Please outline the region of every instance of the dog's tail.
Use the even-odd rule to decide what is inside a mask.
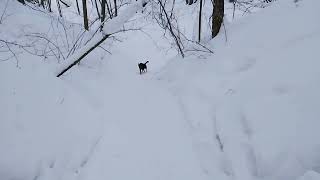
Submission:
[[[149,61],[146,61],[145,64],[149,63]]]

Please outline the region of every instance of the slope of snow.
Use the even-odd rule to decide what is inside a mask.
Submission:
[[[103,114],[103,118],[106,122],[106,130],[101,141],[94,158],[83,173],[82,178],[85,179],[99,178],[118,179],[205,179],[205,175],[200,168],[195,153],[193,152],[192,143],[187,127],[176,103],[171,100],[171,94],[156,83],[148,80],[148,77],[140,76],[137,70],[137,65],[126,53],[122,52],[120,54],[114,53],[106,63],[95,73],[82,74],[86,70],[82,68],[78,70],[74,69],[72,74],[64,77],[66,81],[77,89],[82,91],[84,95],[90,94],[90,100]]]
[[[31,67],[21,62],[21,69],[15,67],[9,62],[1,62],[0,71],[1,92],[0,144],[0,177],[5,180],[14,179],[44,179],[51,178],[55,179],[66,174],[70,177],[75,176],[77,171],[86,160],[94,141],[99,138],[102,130],[100,126],[101,122],[94,109],[87,105],[79,95],[78,95],[64,83],[53,77],[48,68],[29,58],[28,64],[33,64]]]
[[[104,61],[99,62],[99,67],[96,63],[101,51],[95,51],[82,63],[60,79],[54,78],[52,64],[48,64],[30,56],[25,53],[20,54],[19,68],[15,67],[14,60],[2,62],[1,67],[1,84],[7,87],[1,91],[5,99],[1,103],[3,117],[0,122],[4,130],[0,146],[2,150],[0,155],[1,165],[0,176],[5,179],[38,179],[42,180],[53,179],[69,180],[76,179],[184,179],[207,179],[199,165],[196,154],[193,150],[189,133],[176,103],[172,101],[170,92],[154,82],[145,79],[137,73],[137,62],[150,57],[158,57],[152,59],[154,64],[163,64],[161,53],[158,48],[151,48],[155,43],[144,34],[140,32],[137,40],[148,41],[144,44],[149,48],[147,56],[140,56],[145,49],[144,45],[128,49],[124,46],[118,49],[112,50],[112,55],[107,55]],[[22,125],[32,135],[19,130],[14,130],[15,121],[23,121]],[[136,46],[136,40],[127,40]],[[28,158],[22,159],[25,151]],[[44,27],[38,30],[43,31]]]
[[[55,65],[48,64],[25,53],[19,54],[20,61],[17,69],[14,60],[0,62],[0,177],[5,180],[20,179],[46,180],[137,179],[176,179],[265,180],[313,180],[318,178],[320,171],[319,110],[320,104],[319,87],[320,77],[318,47],[320,36],[319,12],[317,8],[320,4],[317,0],[303,0],[296,4],[289,0],[282,0],[259,12],[226,25],[227,37],[223,32],[207,45],[214,47],[215,54],[201,58],[190,56],[184,59],[177,57],[168,60],[172,53],[166,54],[162,48],[166,46],[160,38],[163,33],[137,15],[135,20],[140,23],[144,23],[145,33],[133,31],[119,37],[125,41],[111,48],[112,55],[98,50],[93,51],[83,62],[59,79],[52,74]],[[0,29],[1,38],[16,39],[20,33],[15,28],[10,35],[10,27],[16,27],[12,21],[6,23],[5,30]],[[147,73],[139,75],[137,63],[150,60]],[[23,21],[23,14],[29,17],[39,16],[21,8],[18,21],[34,24],[29,20]],[[29,28],[44,31],[47,20],[43,19],[42,26]],[[194,24],[185,17],[183,23]],[[147,33],[153,35],[154,39],[148,38]],[[187,11],[194,12],[195,8]]]
[[[211,45],[215,47],[216,54],[204,60],[190,58],[182,60],[176,60],[164,68],[161,78],[169,82],[172,90],[180,100],[189,117],[190,125],[194,129],[195,145],[201,154],[208,154],[220,146],[221,141],[222,150],[213,155],[209,165],[207,156],[202,157],[202,162],[213,176],[215,172],[213,166],[218,166],[227,174],[238,179],[255,179],[290,180],[295,179],[302,175],[308,170],[319,172],[319,153],[320,141],[316,139],[320,136],[318,129],[320,113],[319,78],[320,74],[317,49],[320,38],[320,25],[317,20],[320,14],[316,7],[319,1],[300,1],[297,5],[290,0],[275,2],[274,5],[248,17],[237,21],[227,26],[227,43],[223,32],[220,36],[212,41]],[[221,162],[212,163],[218,157],[225,157]]]

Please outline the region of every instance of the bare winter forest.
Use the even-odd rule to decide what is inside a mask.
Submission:
[[[0,0],[0,180],[204,180],[320,180],[320,56],[318,52],[320,39],[320,1],[316,0]]]

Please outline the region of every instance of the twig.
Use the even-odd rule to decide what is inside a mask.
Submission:
[[[35,37],[46,40],[48,42],[54,46],[59,52],[60,54],[63,58],[64,60],[65,58],[59,47],[49,39],[46,37],[40,35],[40,34],[32,33],[34,34],[26,35],[24,36],[31,37]]]
[[[225,35],[225,40],[227,44],[228,39],[227,38],[227,34],[224,22],[223,20],[223,24]]]
[[[101,46],[97,46],[102,49],[111,55],[112,53],[106,49]]]
[[[16,67],[20,68],[19,65],[19,61],[15,53],[11,48],[11,47],[8,45],[13,44],[15,43],[11,43],[3,40],[0,40],[0,41],[5,43],[6,46],[12,55],[12,57],[14,57],[16,61]]]

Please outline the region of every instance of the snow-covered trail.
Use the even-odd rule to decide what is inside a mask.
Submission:
[[[88,161],[79,174],[82,179],[98,179],[102,177],[106,179],[137,179],[141,180],[146,179],[162,179],[171,180],[182,179],[186,180],[203,179],[207,178],[201,167],[196,153],[193,149],[192,139],[189,130],[178,103],[175,100],[169,90],[163,87],[152,78],[153,71],[149,67],[149,72],[139,76],[137,65],[130,56],[122,53],[121,55],[113,55],[101,69],[99,76],[96,80],[90,81],[71,80],[72,84],[79,93],[83,93],[83,97],[89,95],[88,100],[97,110],[104,122],[104,131],[99,142]]]

